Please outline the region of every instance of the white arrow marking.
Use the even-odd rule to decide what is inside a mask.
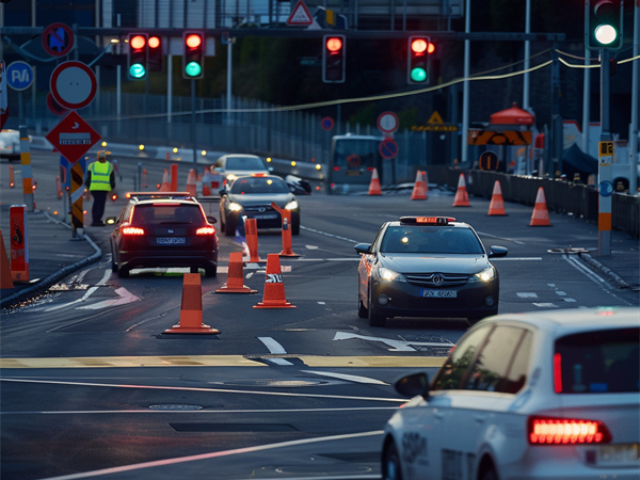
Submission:
[[[96,286],[92,287],[84,294],[82,298],[69,303],[64,304],[49,308],[44,311],[47,312],[54,311],[69,306],[86,301],[99,287],[105,285],[111,276],[112,272],[110,268],[104,271],[105,272],[101,280]]]
[[[140,301],[140,298],[134,295],[125,288],[122,287],[115,290],[119,297],[120,298],[103,301],[96,304],[79,307],[75,309],[81,309],[94,310],[131,303],[136,301]]]

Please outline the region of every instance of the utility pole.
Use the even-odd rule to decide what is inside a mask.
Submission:
[[[193,162],[194,166],[193,168],[197,170],[197,165],[196,142],[196,122],[195,105],[196,101],[195,96],[196,84],[196,80],[192,78],[191,83],[191,140],[193,151]]]
[[[167,75],[167,123],[170,124],[172,123],[172,90],[173,82],[172,78],[173,74],[172,62],[173,62],[171,54],[168,54],[167,59],[168,72]]]
[[[638,112],[640,100],[639,97],[639,79],[640,59],[635,59],[632,65],[632,103],[629,148],[630,178],[629,185],[629,194],[634,195],[638,195],[638,183],[637,179],[638,173],[638,164],[639,160],[638,155],[638,118],[639,114]],[[634,13],[633,55],[633,57],[637,57],[640,53],[640,0],[635,0]]]
[[[524,47],[524,68],[525,72],[523,78],[523,108],[526,112],[530,110],[530,80],[528,71],[530,67],[530,41],[526,39]],[[531,12],[531,0],[526,0],[526,14],[525,33],[530,34]],[[527,174],[529,174],[529,163],[527,159]]]
[[[604,47],[601,51],[601,64],[600,68],[601,78],[601,132],[599,146],[599,163],[598,174],[599,190],[598,241],[598,251],[601,256],[611,255],[612,193],[613,189],[611,183],[612,177],[611,166],[613,154],[613,145],[611,141],[610,124],[610,50]]]
[[[234,38],[229,36],[227,46],[227,97],[226,101],[227,117],[227,124],[231,125],[232,117],[231,111],[232,107],[232,49]]]
[[[462,136],[461,143],[462,147],[461,154],[461,163],[465,164],[468,160],[468,140],[469,118],[469,80],[468,80],[470,73],[470,40],[465,39],[464,60],[464,72],[463,95],[463,103]],[[471,4],[470,0],[466,0],[465,9],[465,33],[470,33],[470,26]]]
[[[562,173],[561,165],[561,161],[563,134],[563,126],[560,114],[560,78],[559,63],[557,49],[557,44],[554,42],[552,46],[552,55],[553,61],[551,71],[551,115],[550,142],[551,168],[550,177],[555,178],[557,170]]]
[[[583,152],[587,154],[589,153],[589,136],[590,114],[591,73],[590,68],[584,68],[583,75],[583,112],[582,123],[583,145]],[[588,38],[589,33],[588,31],[589,27],[590,13],[585,1],[584,24],[584,31],[585,39]],[[587,48],[587,44],[585,40],[584,53],[585,57],[584,62],[585,67],[590,65],[590,59],[591,51]]]

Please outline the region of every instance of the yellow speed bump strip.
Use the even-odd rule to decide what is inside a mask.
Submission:
[[[268,365],[260,361],[255,356],[251,359],[238,355],[216,355],[206,356],[134,356],[112,357],[28,358],[0,358],[0,369],[11,369],[24,368],[29,369],[62,368],[124,368],[147,367],[263,367]],[[294,359],[298,358],[305,366],[320,368],[324,367],[339,368],[367,367],[388,368],[421,368],[440,367],[447,357],[407,356],[308,356],[284,355],[280,358]],[[275,358],[274,354],[264,358]]]

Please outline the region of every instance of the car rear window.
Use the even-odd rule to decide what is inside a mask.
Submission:
[[[566,336],[558,339],[555,344],[554,367],[555,390],[559,393],[571,394],[619,393],[640,391],[640,350],[640,328],[627,328],[596,331]]]
[[[258,170],[262,171],[266,170],[265,166],[259,158],[249,157],[227,157],[225,168],[228,170],[240,170],[253,171]]]
[[[385,253],[410,253],[433,254],[484,254],[480,241],[471,229],[465,228],[438,226],[404,226],[389,226],[382,241],[380,252]]]
[[[282,179],[271,177],[242,177],[234,181],[230,191],[233,194],[278,194],[289,193],[288,187]]]
[[[193,224],[197,225],[204,224],[205,220],[201,208],[197,205],[173,204],[162,205],[152,204],[135,206],[132,220],[132,224],[137,225],[164,224],[168,223],[177,224]]]

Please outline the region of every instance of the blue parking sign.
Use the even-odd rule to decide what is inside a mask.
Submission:
[[[11,63],[6,69],[7,83],[13,89],[17,91],[25,90],[32,85],[34,76],[32,66],[23,61],[19,60]]]

